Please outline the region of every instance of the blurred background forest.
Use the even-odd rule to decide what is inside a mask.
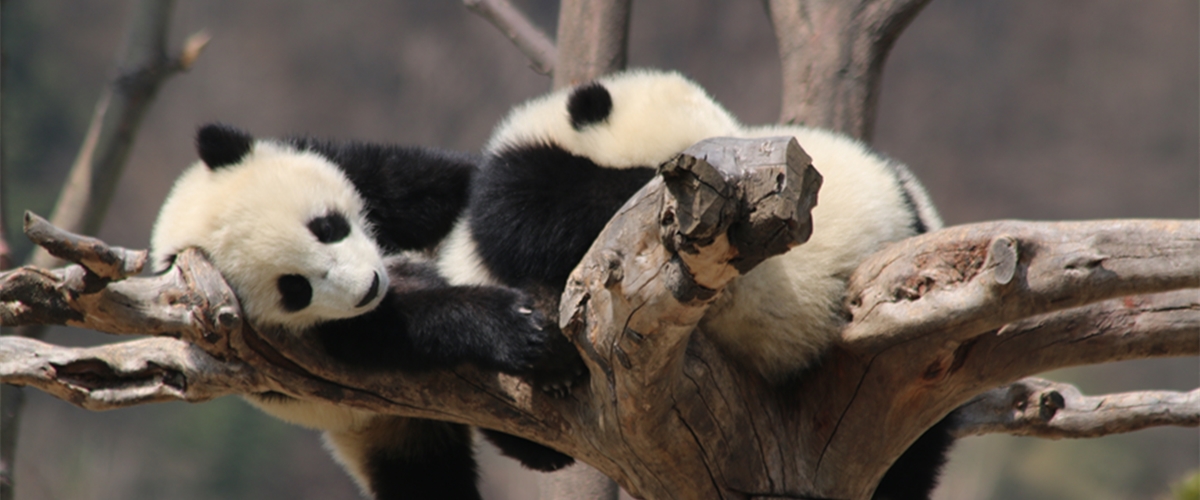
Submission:
[[[1200,209],[1200,4],[1194,0],[934,0],[899,39],[885,70],[874,146],[910,166],[926,184],[949,225],[995,219],[1196,218]],[[529,70],[527,60],[498,31],[455,1],[179,0],[172,27],[173,46],[198,29],[208,30],[213,40],[190,72],[169,80],[146,117],[100,236],[112,244],[145,249],[154,215],[172,180],[195,158],[191,140],[197,125],[218,119],[266,136],[298,133],[477,150],[508,107],[548,90],[550,80]],[[281,424],[232,397],[197,405],[163,404],[103,413],[87,412],[30,390],[15,469],[19,500],[127,499],[358,498],[352,483],[324,452],[315,433]],[[25,208],[48,215],[121,44],[132,1],[6,0],[2,1],[2,122],[5,225],[20,262],[30,245],[14,231]],[[938,494],[941,499],[1163,499],[1172,484],[1200,465],[1200,437],[1195,429],[1161,428],[1091,440],[1057,441],[999,436],[963,440],[957,447]],[[771,123],[778,115],[780,69],[773,35],[761,2],[708,0],[634,1],[629,64],[677,69],[696,79],[746,123]],[[1091,394],[1146,389],[1190,390],[1200,382],[1200,360],[1187,358],[1130,362],[1053,372],[1050,378],[1072,382]],[[535,498],[533,476],[486,449],[485,490],[492,500]],[[516,1],[547,33],[553,33],[558,3],[551,0]],[[86,345],[118,340],[98,333],[56,329],[47,336],[52,343]]]

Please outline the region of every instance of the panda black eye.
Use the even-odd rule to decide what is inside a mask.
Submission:
[[[308,280],[304,277],[300,275],[289,274],[281,276],[277,279],[277,287],[282,296],[282,307],[286,310],[292,312],[298,311],[307,307],[311,302],[313,290]]]
[[[348,236],[351,229],[349,224],[345,217],[339,213],[333,212],[310,221],[307,226],[311,233],[322,243],[332,243],[340,241]]]

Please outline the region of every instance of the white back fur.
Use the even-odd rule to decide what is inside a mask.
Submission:
[[[700,327],[728,354],[775,382],[808,366],[835,341],[843,322],[841,315],[846,279],[862,260],[888,243],[914,234],[912,208],[903,199],[906,189],[914,199],[921,219],[931,231],[942,224],[922,188],[901,164],[891,164],[857,141],[832,132],[799,126],[743,127],[699,86],[674,72],[635,70],[599,79],[612,95],[613,110],[608,120],[576,131],[570,125],[566,101],[572,89],[561,90],[517,106],[497,128],[484,151],[490,154],[510,145],[549,141],[607,167],[656,166],[700,140],[721,136],[759,137],[795,136],[825,179],[813,212],[813,234],[808,242],[763,263],[733,282],[709,310]],[[490,283],[494,281],[478,258],[466,224],[460,221],[443,251],[440,268],[455,284]]]
[[[611,95],[613,107],[606,121],[577,131],[572,128],[566,102],[573,89],[563,89],[519,105],[498,125],[485,148],[485,153],[493,153],[507,145],[552,142],[574,154],[592,159],[597,164],[608,168],[655,167],[701,139],[732,134],[739,127],[736,119],[708,95],[704,89],[678,73],[646,70],[631,70],[597,79]]]
[[[893,166],[857,141],[829,131],[797,126],[766,126],[743,129],[741,137],[793,136],[813,160],[813,165],[823,177],[816,207],[812,210],[813,232],[808,242],[764,262],[732,283],[706,314],[702,327],[728,353],[752,366],[769,379],[778,380],[807,366],[835,341],[843,322],[840,314],[847,278],[861,261],[890,242],[914,235],[912,212]],[[923,221],[932,231],[942,225],[920,186],[914,183],[917,206],[922,208]]]

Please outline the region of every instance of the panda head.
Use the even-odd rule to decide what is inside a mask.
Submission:
[[[277,326],[297,331],[324,321],[358,316],[378,306],[389,283],[381,251],[371,234],[372,229],[365,216],[366,204],[339,167],[318,153],[300,150],[283,142],[256,140],[245,132],[222,125],[206,125],[199,130],[196,143],[201,161],[189,168],[174,185],[154,225],[151,244],[153,263],[158,272],[169,267],[178,253],[189,246],[203,250],[237,294],[245,313],[255,326]]]
[[[515,108],[497,127],[485,149],[488,154],[528,144],[550,143],[578,156],[588,158],[601,167],[611,168],[656,167],[698,141],[710,137],[734,135],[740,127],[736,119],[694,82],[677,73],[642,69],[613,74],[571,89],[564,89],[530,101]]]

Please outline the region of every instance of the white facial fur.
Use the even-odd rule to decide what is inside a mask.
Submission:
[[[735,118],[708,95],[704,89],[677,73],[645,70],[632,70],[597,79],[609,91],[613,105],[612,111],[605,122],[585,127],[579,131],[572,129],[566,103],[573,89],[564,89],[523,104],[514,109],[497,127],[485,148],[489,154],[511,144],[552,141],[573,154],[586,157],[606,168],[655,167],[704,138],[733,135],[739,126]]]
[[[253,324],[281,326],[296,331],[321,321],[361,315],[377,306],[389,282],[381,252],[369,232],[364,203],[351,183],[338,167],[316,153],[299,152],[284,144],[258,140],[240,163],[212,170],[201,162],[190,167],[177,181],[160,212],[152,234],[153,262],[158,271],[168,266],[170,257],[190,246],[203,249],[238,295],[242,307]],[[295,312],[284,309],[277,278],[290,274],[305,276],[312,288],[311,304]],[[334,212],[341,213],[350,224],[350,234],[343,239],[329,244],[319,242],[306,225],[313,219]],[[379,280],[377,296],[364,305],[355,307],[367,293],[377,275]]]

